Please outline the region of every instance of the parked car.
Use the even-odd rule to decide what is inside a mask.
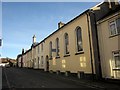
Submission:
[[[5,67],[8,68],[11,66],[8,64],[6,64]]]
[[[4,63],[0,63],[0,67],[5,67],[5,64]]]

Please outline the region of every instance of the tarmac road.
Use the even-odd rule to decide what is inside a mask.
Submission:
[[[68,77],[62,77],[56,74],[51,73],[42,71],[41,70],[37,70],[24,68],[19,68],[11,67],[9,68],[3,68],[2,71],[2,86],[3,90],[5,88],[80,88],[85,89],[83,88],[89,89],[87,88],[92,88],[92,90],[105,90],[103,89],[107,90],[104,88],[98,88],[86,85],[88,84],[86,83],[87,84],[82,84],[67,78]]]
[[[3,88],[14,88],[12,87],[17,88],[89,88],[82,85],[80,85],[73,83],[73,82],[66,79],[62,79],[58,77],[56,77],[56,75],[46,72],[38,70],[29,69],[21,68],[15,68],[12,67],[8,68],[3,68]]]

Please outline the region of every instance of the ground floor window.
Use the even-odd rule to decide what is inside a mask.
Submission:
[[[114,53],[113,51],[113,56],[115,64],[115,68],[120,68],[120,51],[115,51]]]

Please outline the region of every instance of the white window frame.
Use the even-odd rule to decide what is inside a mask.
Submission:
[[[119,34],[117,28],[117,21],[116,23],[117,19],[120,19],[118,18],[116,19],[115,19],[109,22],[109,28],[110,36],[114,36]],[[115,24],[113,25],[115,25],[115,34],[110,33],[112,32],[111,25]]]
[[[113,54],[114,66],[115,69],[120,69],[120,65],[118,66],[116,66],[115,56],[116,57],[120,57],[120,51],[114,51]],[[119,60],[119,62],[120,62],[120,61]]]

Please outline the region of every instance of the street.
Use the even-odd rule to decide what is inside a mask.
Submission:
[[[72,79],[70,79],[64,76],[65,77],[52,73],[46,72],[39,70],[30,69],[24,68],[17,68],[12,67],[8,68],[1,68],[3,69],[2,72],[2,86],[3,90],[5,88],[91,88],[95,90],[105,89],[103,87],[99,88],[94,87],[90,86],[89,86],[86,84],[79,83],[76,81],[72,81]]]

